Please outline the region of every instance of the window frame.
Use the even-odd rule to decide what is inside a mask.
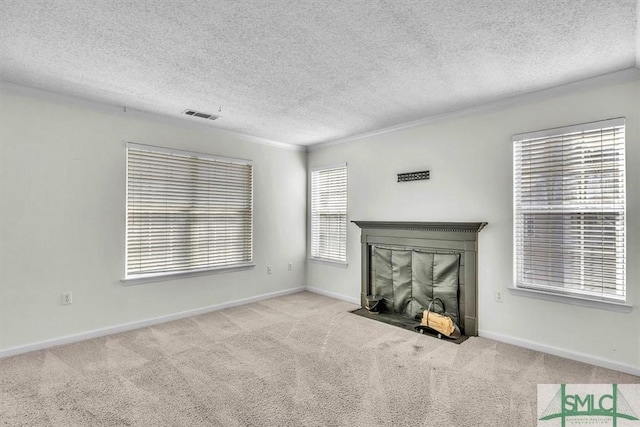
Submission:
[[[512,161],[513,170],[513,284],[508,288],[515,294],[576,305],[608,309],[616,311],[629,312],[632,306],[628,303],[629,295],[626,277],[627,236],[626,217],[627,213],[626,202],[626,144],[625,117],[610,119],[532,132],[517,134],[512,137],[513,153]],[[622,139],[621,157],[615,163],[615,173],[622,175],[621,190],[615,194],[623,196],[622,209],[609,212],[604,208],[598,212],[602,214],[614,212],[622,215],[622,246],[620,250],[623,256],[622,267],[622,284],[624,291],[624,297],[613,297],[605,294],[604,290],[600,295],[590,295],[584,291],[580,292],[575,290],[564,288],[567,282],[563,280],[562,286],[555,290],[549,287],[527,285],[520,282],[521,274],[518,261],[520,254],[518,244],[518,234],[519,230],[518,217],[518,181],[519,177],[517,169],[518,142],[541,138],[565,137],[576,132],[592,132],[621,126],[625,135]],[[559,212],[565,215],[588,215],[588,208],[577,209],[553,210],[551,203],[546,203],[548,212]],[[562,232],[563,238],[576,236]],[[562,199],[563,203],[568,200],[563,195]],[[597,186],[600,191],[606,187]],[[593,186],[583,188],[593,190]],[[562,177],[567,176],[564,169]],[[602,150],[597,154],[602,157]],[[610,145],[615,148],[615,142]],[[566,189],[564,183],[561,188]],[[580,251],[585,250],[582,245]]]
[[[254,259],[255,243],[254,192],[254,177],[253,164],[251,160],[227,157],[198,152],[170,148],[130,142],[125,142],[125,168],[126,172],[125,183],[125,241],[124,274],[121,282],[126,285],[131,285],[206,275],[249,269],[255,267]],[[232,263],[227,265],[211,266],[200,268],[173,270],[166,271],[134,274],[129,273],[129,264],[130,260],[128,239],[130,232],[129,218],[130,194],[129,187],[130,183],[129,170],[130,156],[129,149],[167,155],[174,155],[229,164],[245,165],[250,167],[250,175],[248,197],[250,201],[250,209],[249,213],[250,221],[250,259],[245,262]],[[188,228],[187,233],[193,233],[192,229]],[[189,250],[193,250],[192,246]]]
[[[348,220],[349,216],[348,203],[348,167],[347,162],[325,166],[320,166],[309,169],[309,230],[308,259],[313,262],[347,268],[348,264]],[[313,252],[314,244],[314,228],[313,230],[314,218],[313,177],[316,172],[333,170],[335,169],[344,169],[345,176],[344,193],[345,191],[344,210],[344,236],[343,234],[344,255],[344,259],[338,259],[314,256]]]

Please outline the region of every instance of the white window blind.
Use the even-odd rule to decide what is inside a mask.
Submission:
[[[215,157],[209,155],[128,143],[127,148],[127,178],[126,279],[214,269],[246,265],[252,262],[253,239],[252,220],[252,189],[253,185],[252,166],[251,161]]]
[[[314,170],[311,173],[311,258],[341,262],[346,262],[347,218],[347,168],[345,164],[339,166]]]
[[[514,182],[516,286],[582,297],[624,302],[626,298],[625,275],[625,120],[621,118],[514,136]]]

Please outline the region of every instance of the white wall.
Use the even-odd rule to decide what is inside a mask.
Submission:
[[[4,87],[0,92],[0,351],[47,340],[295,288],[303,285],[358,301],[360,279],[359,228],[349,225],[348,269],[305,261],[307,168],[349,162],[349,219],[366,220],[446,221],[487,221],[490,225],[479,235],[479,326],[481,334],[555,350],[573,357],[582,356],[640,370],[640,96],[640,81],[588,89],[522,105],[460,117],[326,147],[306,153],[259,144],[203,126],[192,126],[150,115],[126,113],[115,107],[98,106],[70,99]],[[628,302],[636,306],[631,313],[621,313],[539,300],[512,294],[506,290],[512,283],[512,191],[511,134],[626,115],[627,119],[627,265]],[[255,180],[255,269],[123,287],[124,252],[125,140],[254,160]],[[432,171],[430,181],[396,184],[396,173],[425,169]],[[61,306],[60,292],[73,291],[74,304]],[[494,302],[495,291],[505,292],[505,303]],[[266,275],[266,265],[273,265],[273,276]],[[295,263],[293,272],[286,271],[288,261]]]
[[[576,358],[600,362],[640,373],[640,131],[640,84],[637,80],[573,92],[533,102],[441,121],[319,148],[309,152],[309,168],[348,162],[348,186],[349,220],[460,221],[486,221],[490,224],[479,235],[479,329],[483,335],[544,349]],[[627,270],[628,302],[636,306],[629,314],[546,301],[517,295],[506,290],[513,282],[512,249],[512,134],[611,118],[621,116],[627,117]],[[360,291],[360,229],[350,223],[348,238],[348,269],[308,262],[307,286],[358,300]],[[397,184],[395,174],[425,169],[431,170],[431,180]],[[504,292],[504,303],[495,302],[495,291]]]
[[[306,219],[306,153],[252,142],[205,126],[182,124],[175,120],[124,112],[120,108],[92,105],[70,99],[4,87],[0,95],[0,351],[43,341],[266,294],[301,287],[305,283]],[[250,159],[254,161],[255,269],[124,287],[120,281],[124,272],[125,190],[125,141],[183,149],[224,156]],[[62,306],[60,294],[64,291],[73,291],[73,305]],[[266,265],[273,265],[273,275],[266,275]],[[287,262],[294,262],[294,271],[287,271]]]

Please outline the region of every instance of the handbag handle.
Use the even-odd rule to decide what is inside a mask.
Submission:
[[[445,311],[445,306],[443,302],[440,298],[433,298],[429,305],[427,309],[427,315],[426,322],[428,327],[429,325],[429,315],[431,312],[431,308],[436,300],[439,301],[443,308],[443,314],[446,310]]]
[[[441,299],[436,297],[437,298],[433,298],[429,305],[427,309],[429,311],[431,311],[431,307],[432,307],[435,301],[439,301],[443,308],[443,312],[446,311],[445,306],[442,300]]]

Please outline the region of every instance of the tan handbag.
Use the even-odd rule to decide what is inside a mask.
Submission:
[[[437,299],[444,306],[442,302],[439,298],[434,298],[429,305],[427,309],[423,313],[421,325],[426,326],[445,335],[449,337],[453,335],[457,328],[452,319],[448,316],[431,311],[434,303]]]

